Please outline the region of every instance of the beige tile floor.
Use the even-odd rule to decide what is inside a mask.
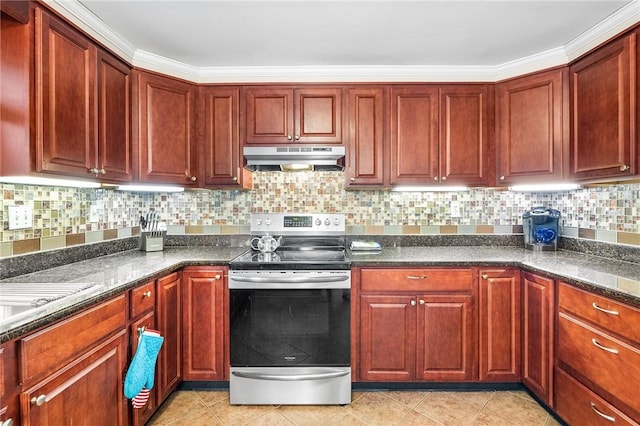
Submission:
[[[352,404],[344,406],[232,406],[228,403],[228,391],[183,390],[174,392],[147,425],[186,425],[190,426],[211,425],[266,425],[301,426],[324,425],[330,426],[369,425],[487,425],[495,426],[512,425],[550,426],[560,424],[524,391],[466,392],[404,391],[356,392],[352,393]]]

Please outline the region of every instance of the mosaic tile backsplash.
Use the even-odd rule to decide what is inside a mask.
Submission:
[[[256,172],[253,176],[253,191],[217,190],[188,191],[181,193],[138,193],[122,192],[111,189],[82,189],[11,184],[0,184],[0,223],[0,257],[4,257],[136,235],[140,216],[150,210],[157,211],[168,227],[168,234],[248,234],[250,213],[259,212],[341,212],[347,214],[347,232],[352,235],[445,234],[506,234],[521,233],[522,212],[536,205],[547,205],[562,211],[562,235],[602,241],[640,246],[640,184],[610,185],[556,193],[524,193],[490,189],[473,189],[463,192],[392,192],[384,190],[345,190],[343,172],[304,172],[300,173]],[[34,209],[34,228],[8,230],[8,206],[22,203]],[[458,202],[461,217],[452,217],[451,202]]]

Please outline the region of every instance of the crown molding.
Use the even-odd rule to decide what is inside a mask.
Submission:
[[[565,45],[543,52],[494,66],[331,66],[281,67],[198,67],[138,49],[121,36],[76,0],[39,0],[66,18],[134,66],[169,75],[196,83],[318,82],[495,82],[548,68],[564,65],[640,22],[640,0],[633,1]]]

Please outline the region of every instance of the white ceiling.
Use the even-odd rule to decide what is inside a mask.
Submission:
[[[302,69],[342,73],[348,72],[364,74],[393,70],[461,74],[490,69],[498,79],[497,71],[521,62],[535,62],[540,68],[568,61],[605,37],[638,19],[639,0],[567,0],[545,1],[505,0],[448,1],[440,0],[221,0],[194,1],[183,0],[49,0],[65,13],[83,21],[102,36],[116,41],[135,64],[152,68],[172,67],[191,74],[193,80],[214,79],[224,73],[236,74],[240,78],[248,70],[253,74],[284,73]]]

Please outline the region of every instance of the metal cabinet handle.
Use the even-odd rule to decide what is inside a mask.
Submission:
[[[214,280],[219,280],[221,279],[221,275],[220,274],[216,274],[214,278]]]
[[[620,167],[620,171],[624,172],[629,170],[631,168],[627,165],[621,165]]]
[[[356,179],[353,177],[351,177],[350,180],[351,182],[355,182]]]
[[[504,181],[506,179],[505,176],[500,176],[499,179],[500,181]]]
[[[295,139],[296,141],[300,140],[300,135],[295,135]]]
[[[607,420],[611,422],[615,422],[616,420],[614,416],[607,415],[598,410],[595,406],[594,402],[590,401],[590,405],[592,410],[598,415]]]
[[[592,343],[597,347],[603,350],[613,354],[618,354],[619,352],[617,349],[609,348],[602,345],[594,338],[592,338]]]
[[[235,176],[231,179],[235,182],[238,181],[238,177],[236,176]]]
[[[103,168],[100,169],[100,174],[104,175],[106,174],[106,170]]]
[[[150,290],[148,291],[147,291],[143,293],[143,297],[147,298],[151,297],[152,293]]]
[[[411,300],[410,302],[411,306],[416,306],[416,302],[415,300]]]
[[[441,179],[441,181],[446,181],[447,177],[446,179],[446,176],[443,176]]]
[[[489,274],[483,274],[481,275],[482,279],[487,280],[489,278],[488,275]]]
[[[287,135],[287,140],[291,141],[292,140],[292,136],[291,135]]]
[[[427,276],[417,276],[407,275],[406,278],[412,280],[420,280],[427,279]]]
[[[435,180],[433,181],[438,181],[439,180],[437,176],[436,175],[433,179]]]
[[[195,182],[197,181],[197,177],[195,176],[193,176],[190,178],[191,182]]]
[[[46,401],[46,395],[42,394],[40,395],[31,399],[31,403],[36,405],[38,406],[42,406]]]
[[[595,302],[593,302],[592,305],[593,308],[602,312],[612,315],[619,315],[619,312],[614,310],[609,310],[601,307]]]
[[[425,301],[421,299],[420,301],[419,299],[419,304],[421,305],[425,305]]]

